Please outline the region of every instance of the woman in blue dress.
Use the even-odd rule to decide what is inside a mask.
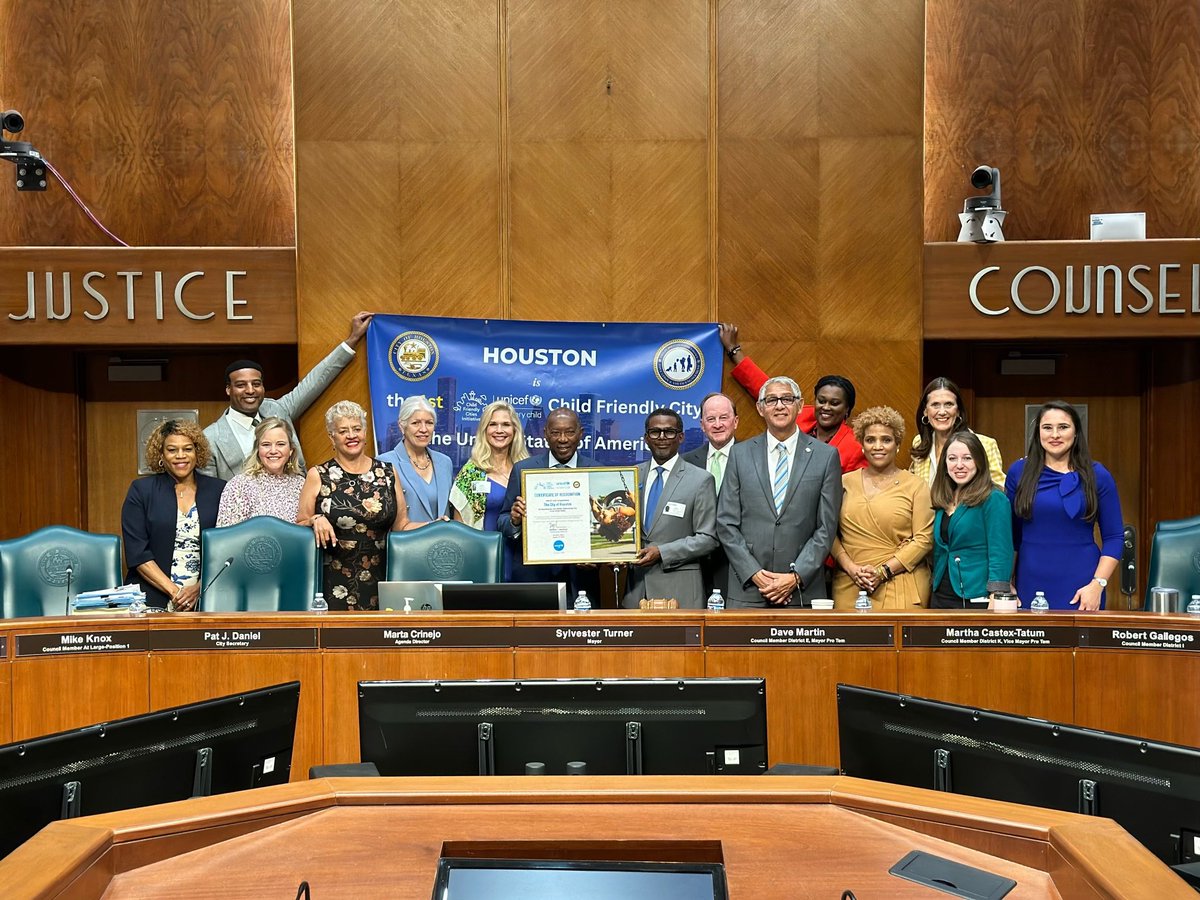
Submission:
[[[496,401],[485,407],[481,414],[471,457],[455,478],[449,498],[454,518],[476,529],[494,531],[504,499],[510,474],[515,463],[529,456],[520,420],[512,406],[504,401]],[[504,577],[507,582],[511,569],[511,557],[505,542]]]
[[[1007,475],[1006,490],[1013,508],[1013,539],[1017,557],[1015,587],[1026,606],[1038,591],[1043,591],[1052,609],[1097,610],[1104,606],[1105,590],[1118,565],[1123,535],[1123,522],[1116,484],[1108,470],[1091,459],[1078,413],[1071,404],[1055,400],[1041,406],[1025,458],[1014,463]],[[1102,543],[1098,548],[1094,533],[1098,524]]]

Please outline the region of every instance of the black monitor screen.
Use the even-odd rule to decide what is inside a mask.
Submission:
[[[842,771],[847,775],[1112,818],[1164,862],[1172,864],[1195,857],[1196,836],[1200,836],[1200,749],[865,688],[838,685],[839,734]]]
[[[587,898],[591,900],[724,900],[728,897],[724,867],[716,863],[688,863],[539,860],[505,860],[443,858],[439,862],[433,900],[560,900],[564,898]]]
[[[300,683],[293,682],[28,740],[0,747],[0,856],[6,855],[50,822],[63,818],[107,812],[287,782],[289,778]]]
[[[768,767],[764,679],[699,678],[586,680],[359,682],[360,759],[375,763],[382,775],[441,775],[524,774],[528,763],[542,763],[544,774],[567,774],[569,762],[584,762],[587,774],[759,774]]]
[[[442,606],[445,611],[488,611],[493,610],[516,611],[559,611],[565,608],[565,586],[557,582],[491,583],[456,583],[446,582],[441,585]]]

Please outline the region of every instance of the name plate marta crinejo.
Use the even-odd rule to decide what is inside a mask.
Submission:
[[[450,648],[491,647],[513,647],[513,628],[506,626],[465,626],[421,623],[423,624],[398,624],[382,626],[328,627],[321,629],[321,644],[324,649],[379,649],[417,647]]]
[[[1075,628],[1068,626],[1041,625],[1029,623],[1006,625],[992,624],[974,625],[905,626],[902,630],[902,644],[906,647],[1033,647],[1066,648],[1075,646]]]
[[[189,650],[260,650],[283,649],[317,649],[317,628],[249,628],[215,627],[207,629],[156,629],[151,632],[150,650],[158,651]]]
[[[591,468],[529,469],[522,471],[521,491],[525,504],[525,514],[521,526],[524,564],[617,563],[633,561],[640,550],[640,496],[637,467],[595,467]]]
[[[146,651],[148,647],[148,634],[144,628],[129,630],[96,630],[42,633],[16,636],[16,657],[93,653]],[[4,646],[0,643],[0,657]]]
[[[705,645],[712,647],[855,647],[894,647],[894,630],[892,625],[789,625],[731,625],[707,626],[705,630]]]
[[[1103,649],[1134,649],[1200,652],[1200,631],[1163,627],[1123,627],[1088,627],[1079,629],[1078,646],[1082,648]]]

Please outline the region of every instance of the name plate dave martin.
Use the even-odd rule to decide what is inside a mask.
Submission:
[[[157,651],[192,650],[263,650],[286,649],[317,649],[317,630],[313,628],[236,628],[226,627],[206,629],[156,629],[151,634],[150,649]]]
[[[148,647],[148,635],[146,630],[87,631],[59,632],[16,636],[16,657],[30,657],[87,653],[126,652],[146,651]]]
[[[710,647],[759,647],[774,648],[797,647],[894,647],[894,630],[892,625],[798,625],[707,626],[705,630],[705,644]]]
[[[1075,629],[1067,626],[1024,624],[1000,625],[992,624],[975,625],[907,626],[902,629],[902,645],[908,647],[977,648],[983,647],[1030,648],[1070,648],[1075,646]]]
[[[1124,626],[1120,627],[1088,627],[1079,629],[1078,646],[1082,648],[1105,649],[1161,650],[1200,652],[1200,631],[1196,631],[1177,628],[1140,628]]]

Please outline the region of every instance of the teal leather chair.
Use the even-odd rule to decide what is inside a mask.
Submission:
[[[201,586],[209,585],[201,597],[200,610],[208,612],[258,612],[307,610],[321,583],[318,552],[312,530],[271,516],[257,516],[235,525],[204,530],[201,535]],[[222,574],[221,569],[230,558],[232,562]]]
[[[1186,519],[1161,521],[1157,525],[1152,541],[1147,583],[1149,587],[1158,586],[1178,589],[1185,605],[1192,594],[1200,594],[1200,515]]]
[[[22,537],[0,542],[0,616],[6,618],[68,614],[68,586],[72,598],[81,591],[100,590],[122,584],[120,537],[108,534],[93,534],[65,526],[49,526]]]
[[[468,581],[478,583],[499,583],[502,579],[502,535],[498,532],[480,531],[456,521],[437,521],[411,531],[390,532],[388,540],[387,581]]]

